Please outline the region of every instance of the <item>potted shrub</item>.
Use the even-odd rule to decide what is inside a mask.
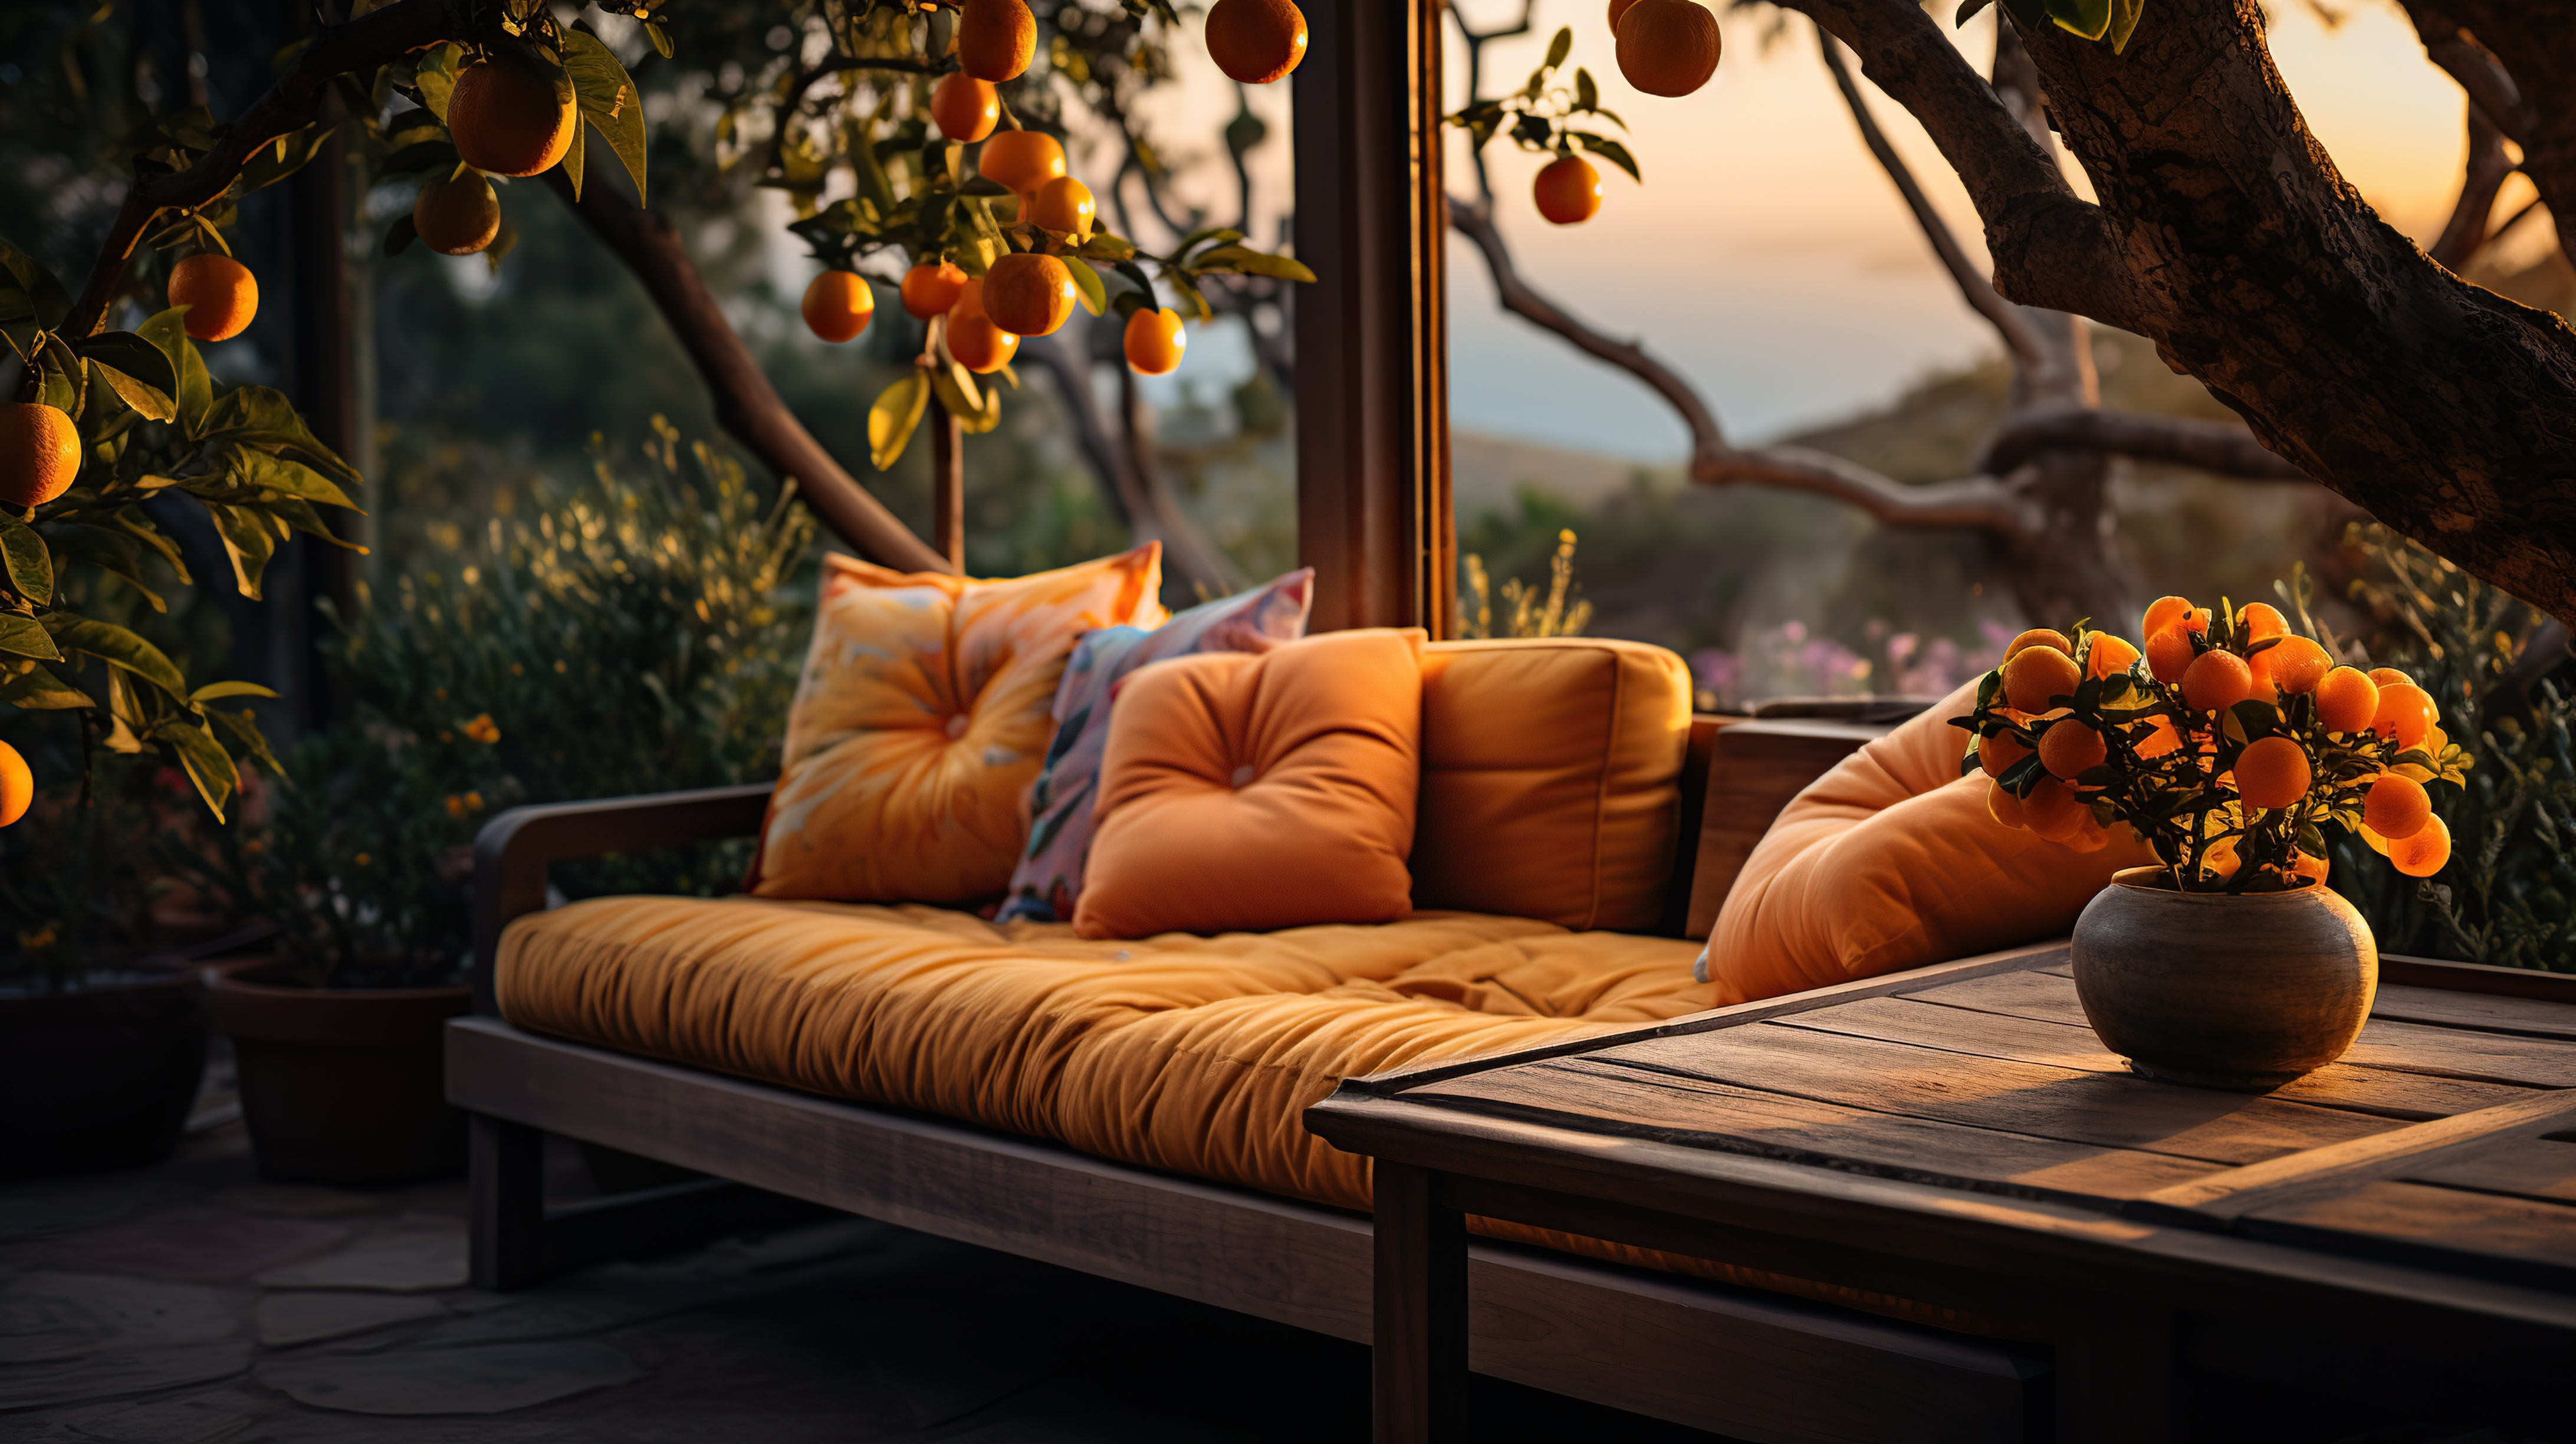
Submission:
[[[2140,1073],[2186,1084],[2257,1091],[2276,1087],[2342,1055],[2366,1020],[2378,976],[2376,946],[2363,917],[2327,886],[2326,827],[2350,829],[2409,876],[2431,876],[2449,860],[2449,832],[2432,809],[2427,783],[2462,781],[2466,755],[2443,735],[2433,698],[2400,672],[2337,664],[2298,596],[2303,633],[2269,604],[2202,609],[2177,596],[2156,601],[2143,618],[2144,649],[2100,631],[2026,631],[1980,686],[1972,714],[1953,720],[1975,736],[1962,767],[1990,775],[1990,805],[1997,819],[2078,849],[2103,846],[2108,826],[2129,826],[2161,863],[2123,871],[2085,908],[2073,935],[2074,972],[2083,1007],[2098,1036]]]

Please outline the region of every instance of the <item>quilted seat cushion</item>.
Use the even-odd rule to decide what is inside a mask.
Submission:
[[[591,900],[516,920],[503,936],[496,980],[504,1018],[520,1027],[807,1090],[925,1111],[1065,1143],[1104,1156],[1351,1208],[1369,1207],[1368,1163],[1307,1135],[1299,1116],[1344,1078],[1420,1061],[1492,1054],[1666,1019],[1709,1007],[1711,989],[1690,979],[1694,945],[1684,940],[1570,931],[1532,919],[1432,913],[1378,926],[1333,925],[1213,937],[1171,934],[1139,941],[1083,941],[1065,924],[988,921],[928,906],[630,897]]]

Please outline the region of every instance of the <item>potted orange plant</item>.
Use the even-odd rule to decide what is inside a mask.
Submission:
[[[2142,647],[2098,630],[2025,631],[1980,686],[1973,712],[1953,721],[1974,735],[1962,767],[1990,775],[1990,809],[1998,820],[2081,850],[2104,846],[2110,826],[2130,827],[2160,863],[2122,871],[2086,908],[2073,931],[2073,969],[2086,1015],[2103,1042],[2143,1075],[2199,1086],[2264,1091],[2340,1057],[2362,1027],[2375,992],[2378,955],[2367,924],[2326,882],[2326,826],[2350,828],[2409,876],[2431,877],[2449,861],[2450,837],[2426,786],[2461,782],[2468,757],[2442,733],[2436,700],[2401,672],[2337,664],[2301,605],[2302,633],[2269,604],[2207,609],[2167,596],[2145,612]]]

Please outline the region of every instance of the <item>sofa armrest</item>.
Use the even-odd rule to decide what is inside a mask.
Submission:
[[[473,891],[474,987],[477,1012],[496,1016],[495,973],[499,937],[511,919],[546,908],[547,866],[554,861],[748,835],[760,831],[773,783],[757,783],[730,787],[514,808],[495,816],[479,833],[474,848]]]
[[[1731,722],[1719,728],[1712,742],[1701,826],[1694,858],[1685,937],[1707,938],[1730,888],[1758,842],[1789,801],[1860,746],[1892,729],[1888,724],[1826,720],[1784,719]]]

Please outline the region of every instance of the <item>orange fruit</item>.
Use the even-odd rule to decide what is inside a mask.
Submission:
[[[1169,373],[1179,365],[1187,343],[1181,318],[1170,307],[1157,310],[1140,309],[1131,316],[1124,331],[1123,344],[1125,357],[1131,368],[1144,375],[1159,375]]]
[[[993,133],[999,121],[999,99],[993,84],[960,71],[944,76],[933,90],[929,109],[944,138],[969,143],[981,141]]]
[[[2013,767],[2032,755],[2033,750],[2012,733],[2001,733],[1982,739],[1976,744],[1980,768],[1991,778],[1999,779]]]
[[[2162,716],[2147,718],[2148,735],[2142,739],[2133,739],[2133,745],[2139,757],[2148,760],[2167,755],[2181,749],[2182,739],[2170,718]]]
[[[2331,657],[2319,643],[2307,638],[2292,636],[2255,655],[2250,664],[2283,695],[2310,692],[2333,666]]]
[[[2222,711],[2248,698],[2252,691],[2251,670],[2244,659],[2227,651],[2211,651],[2203,654],[2190,664],[2182,679],[2181,686],[2186,704],[2196,711]]]
[[[1600,176],[1589,163],[1577,156],[1563,155],[1552,161],[1537,174],[1533,184],[1534,206],[1546,220],[1558,225],[1578,224],[1591,218],[1601,206]]]
[[[1629,9],[1635,4],[1637,0],[1609,0],[1607,12],[1608,26],[1615,38],[1619,23]]]
[[[1999,784],[1990,782],[1987,800],[1988,813],[1998,823],[2011,828],[2026,828],[2028,824],[2024,802]]]
[[[21,510],[55,500],[74,483],[83,457],[76,426],[65,411],[45,403],[15,402],[0,405],[0,502]]]
[[[2371,669],[2367,674],[2374,683],[2384,688],[2392,684],[2414,685],[2414,679],[2406,673],[2398,669],[2382,667]]]
[[[1714,14],[1693,0],[1634,0],[1617,22],[1614,54],[1619,68],[1632,87],[1650,96],[1677,97],[1689,95],[1705,84],[1718,66],[1723,40]]]
[[[844,343],[862,334],[872,319],[874,308],[873,288],[865,278],[846,270],[833,269],[822,272],[811,281],[801,301],[803,319],[816,336],[830,343]]]
[[[975,79],[996,83],[1014,80],[1025,72],[1033,56],[1037,25],[1026,0],[964,0],[956,25],[956,51],[963,73]]]
[[[2071,696],[2082,677],[2072,658],[2064,652],[2050,647],[2032,647],[2011,658],[2002,668],[2006,698],[2013,709],[2034,714],[2049,710],[2060,696]],[[1641,6],[1649,0],[1638,0]]]
[[[2312,780],[2312,766],[2304,749],[2292,739],[2275,735],[2259,739],[2247,745],[2235,763],[2236,790],[2247,805],[2265,809],[2287,809],[2295,806],[2307,796]]]
[[[424,244],[441,255],[463,255],[481,252],[497,238],[501,220],[500,207],[492,187],[481,173],[470,169],[460,176],[433,175],[419,190],[413,210],[414,229]]]
[[[947,325],[945,342],[951,355],[972,373],[989,374],[999,370],[1014,358],[1020,337],[1001,329],[979,311],[967,312],[952,312]]]
[[[2257,641],[2289,635],[2289,627],[2286,617],[2270,604],[2252,603],[2240,609],[2239,620],[2245,630],[2248,640]]]
[[[2023,801],[2024,824],[2050,842],[2069,843],[2077,840],[2093,825],[2090,812],[2077,798],[2074,790],[2056,778],[2044,778]]]
[[[2393,681],[2379,686],[2378,702],[2370,725],[2381,737],[2394,740],[2403,750],[2421,747],[2433,729],[2439,715],[2431,695],[2410,682]]]
[[[252,322],[258,306],[258,284],[249,269],[229,256],[208,252],[188,256],[173,267],[167,290],[169,305],[190,307],[184,322],[185,332],[194,340],[208,342],[226,340],[238,335]]]
[[[1003,330],[1022,337],[1050,335],[1068,320],[1077,302],[1078,291],[1066,264],[1055,257],[1029,253],[1016,253],[1002,257],[986,273],[980,299],[986,315]]]
[[[570,95],[559,96],[548,77],[532,64],[477,59],[457,74],[448,104],[447,123],[459,157],[479,171],[515,177],[534,176],[556,165],[571,147],[580,118]]]
[[[2102,764],[2107,755],[2107,746],[2100,733],[2080,722],[2069,719],[2058,722],[2041,735],[2037,751],[2046,770],[2057,779],[2072,782],[2088,769]]]
[[[1051,136],[1032,130],[1007,130],[994,134],[984,145],[977,162],[980,175],[1025,197],[1054,178],[1066,174],[1067,167],[1062,145]]]
[[[2152,602],[2143,615],[2139,635],[2150,640],[2168,628],[2181,623],[2189,630],[2205,633],[2209,616],[2205,609],[2196,608],[2188,599],[2177,595],[2169,595]]]
[[[2366,675],[2350,667],[2335,667],[2316,684],[2315,693],[2319,725],[2329,732],[2354,733],[2369,727],[2378,710],[2378,688]]]
[[[2194,634],[2182,627],[2170,627],[2149,637],[2143,650],[2151,674],[2156,680],[2170,684],[2178,683],[2198,656],[2192,640]]]
[[[2098,631],[2087,633],[2088,648],[2084,674],[2091,679],[2126,673],[2141,657],[2139,650],[2122,638]]]
[[[2214,876],[2221,880],[2232,879],[2241,866],[2238,850],[2238,838],[2231,836],[2213,840],[2204,852],[2201,866],[2203,876]]]
[[[2364,798],[2363,825],[2384,839],[2394,841],[2413,837],[2432,817],[2429,796],[2422,785],[2403,775],[2389,773],[2376,778]]]
[[[2033,646],[2046,646],[2073,656],[2075,648],[2063,634],[2052,629],[2028,629],[2014,637],[2004,651],[2004,660],[2008,661]]]
[[[2294,863],[2288,870],[2288,875],[2294,878],[2306,878],[2320,884],[2326,882],[2330,869],[2329,860],[2301,851],[2296,851]]]
[[[2366,825],[2360,825],[2355,830],[2364,844],[2380,855],[2386,856],[2390,845],[2389,840],[2375,832]]]
[[[1270,84],[1294,71],[1308,49],[1309,37],[1305,16],[1291,0],[1219,0],[1208,11],[1203,30],[1208,52],[1220,70],[1233,79],[1246,84]]]
[[[924,262],[908,271],[899,287],[905,311],[914,318],[924,320],[947,313],[965,290],[969,279],[964,271],[950,262],[941,261],[936,263]]]
[[[1084,183],[1068,175],[1051,178],[1035,191],[1028,218],[1041,229],[1071,235],[1077,242],[1089,239],[1096,217],[1097,207],[1094,195]]]
[[[22,818],[32,804],[34,793],[32,770],[22,755],[11,745],[0,741],[0,827],[10,826]]]
[[[2446,825],[2439,817],[2428,817],[2423,827],[2411,836],[2401,839],[2390,838],[2387,857],[2397,871],[2409,877],[2424,878],[2438,873],[2449,861],[2452,848],[2451,838]]]

